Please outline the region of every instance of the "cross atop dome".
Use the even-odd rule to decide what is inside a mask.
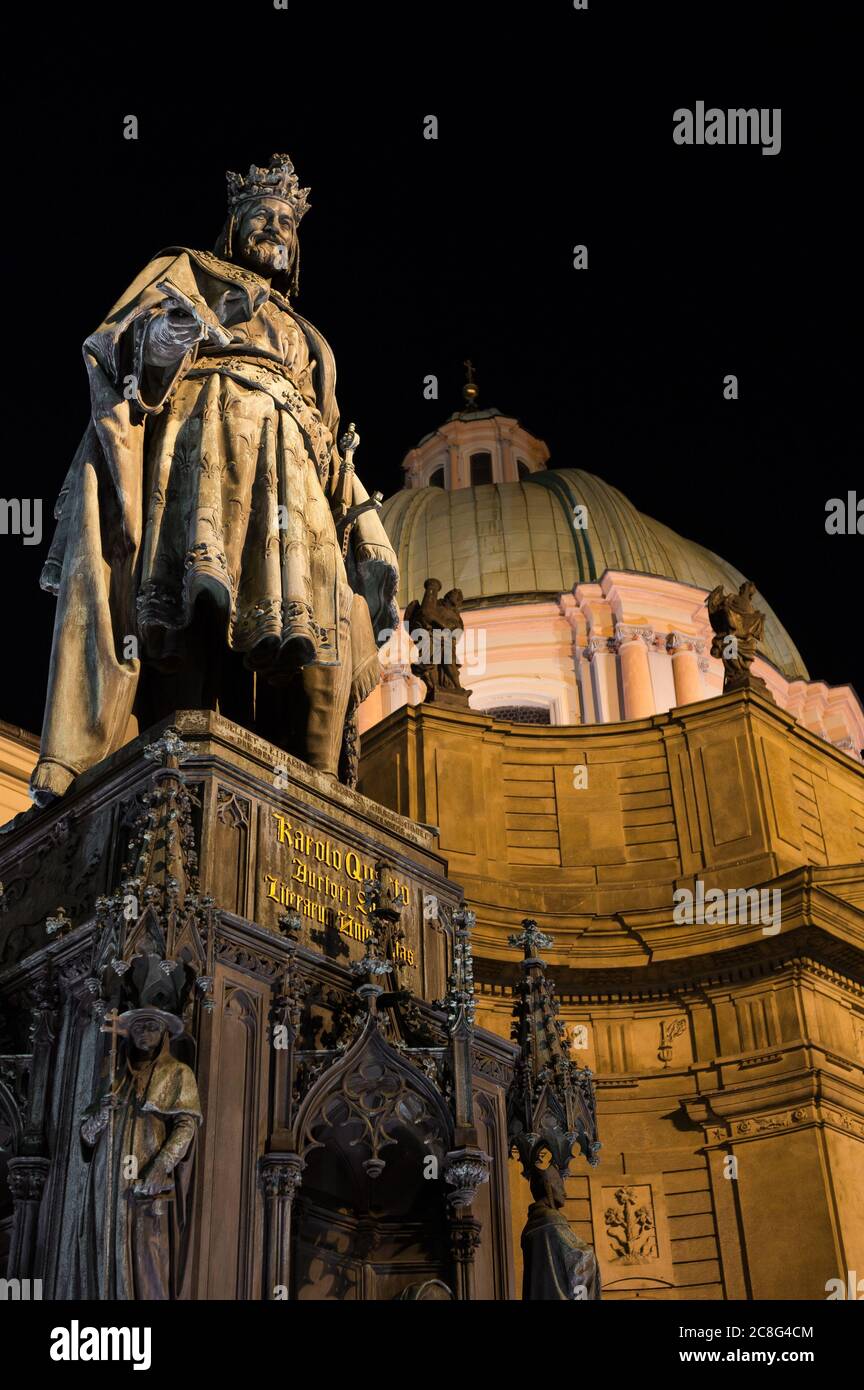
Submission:
[[[466,369],[467,376],[466,383],[463,387],[462,393],[466,403],[466,410],[475,409],[477,400],[479,395],[479,388],[474,379],[474,366],[470,359],[466,359],[463,364]]]

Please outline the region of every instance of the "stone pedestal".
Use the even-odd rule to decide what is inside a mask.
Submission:
[[[448,995],[454,962],[452,918],[463,894],[449,878],[431,831],[317,772],[216,714],[182,711],[79,777],[56,806],[24,816],[0,841],[0,1054],[27,1067],[28,1086],[10,1169],[15,1213],[9,1276],[41,1278],[45,1299],[81,1298],[80,1196],[87,1184],[79,1129],[104,1075],[105,970],[130,969],[121,941],[152,919],[157,953],[190,966],[196,976],[172,1050],[195,1074],[203,1114],[185,1217],[188,1248],[179,1297],[192,1299],[393,1298],[421,1275],[465,1292],[461,1256],[449,1255],[445,1184],[425,1181],[417,1119],[435,1131],[442,1156],[461,1122],[450,1101],[453,1067],[446,1012],[434,1003]],[[157,914],[147,889],[118,929],[144,833],[164,858],[158,833],[142,830],[160,796],[153,788],[174,781],[184,787],[176,822],[185,854],[182,867],[155,866],[169,886]],[[512,1281],[505,1210],[491,1210],[474,1276],[478,1297],[506,1297]],[[463,1050],[500,1117],[514,1048],[503,1040],[479,1033]],[[383,981],[377,1015],[357,983],[371,958]],[[180,876],[195,908],[189,921],[166,905]],[[365,1184],[374,1177],[382,1215],[368,1218]],[[385,890],[389,917],[374,918],[375,893]],[[506,1158],[502,1118],[488,1140]],[[350,1157],[358,1163],[357,1183],[340,1186]],[[322,1243],[340,1256],[323,1269],[316,1255]],[[380,1133],[379,1093],[394,1110]],[[366,1159],[358,1133],[374,1136],[372,1159]],[[350,1250],[336,1239],[347,1221]],[[297,1108],[309,1102],[308,1130]],[[182,742],[159,737],[174,727]]]
[[[148,788],[153,766],[142,753],[164,727],[174,726],[192,751],[182,768],[195,798],[200,887],[220,908],[277,937],[278,915],[293,909],[301,914],[308,944],[334,960],[346,962],[361,956],[368,906],[364,885],[373,878],[377,861],[384,859],[393,873],[404,903],[405,979],[422,999],[440,998],[446,985],[447,955],[444,936],[436,927],[423,931],[423,897],[430,894],[445,905],[458,902],[459,889],[448,881],[431,832],[318,772],[222,717],[208,712],[185,712],[149,731],[77,779],[64,799],[45,811],[33,813],[0,840],[0,881],[4,885],[0,918],[0,970],[52,940],[44,924],[62,906],[73,929],[89,917],[99,896],[112,891],[119,880],[129,831]]]

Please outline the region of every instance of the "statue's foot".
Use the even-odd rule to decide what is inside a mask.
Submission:
[[[317,655],[317,646],[311,631],[296,630],[283,641],[279,657],[279,668],[289,673],[298,670],[314,661]]]
[[[61,799],[57,793],[47,788],[30,786],[29,791],[29,796],[37,808],[44,809],[50,806],[55,802]]]

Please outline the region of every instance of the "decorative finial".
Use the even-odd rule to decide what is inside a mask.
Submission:
[[[523,919],[522,926],[523,930],[518,934],[512,934],[508,936],[508,943],[515,948],[522,947],[524,951],[525,959],[536,958],[541,950],[549,950],[555,942],[553,938],[539,930],[537,922],[532,919]]]
[[[67,916],[63,906],[58,906],[54,916],[49,916],[46,920],[46,935],[53,936],[61,937],[67,934],[72,928],[72,923]]]
[[[181,761],[186,760],[192,753],[191,747],[182,741],[175,728],[171,727],[164,731],[163,735],[156,741],[145,746],[143,750],[145,758],[151,761],[158,762],[167,767],[176,769]]]
[[[473,1025],[475,1016],[475,993],[471,934],[476,922],[476,914],[463,904],[452,912],[453,938],[453,966],[448,978],[447,991],[443,999],[434,1001],[435,1007],[446,1010],[448,1030],[453,1033],[464,1023],[469,1029]]]
[[[466,383],[463,387],[462,393],[468,408],[471,409],[475,408],[479,394],[479,389],[474,379],[474,366],[470,359],[466,359],[462,365],[466,368],[467,378]]]

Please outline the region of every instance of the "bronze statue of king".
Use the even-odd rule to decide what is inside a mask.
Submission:
[[[299,267],[298,226],[309,205],[287,155],[273,155],[268,166],[228,175],[229,215],[213,252],[170,246],[147,265],[84,345],[92,414],[54,510],[58,524],[40,583],[58,599],[40,758],[31,779],[31,796],[41,806],[65,792],[73,778],[176,709],[215,709],[325,773],[351,781],[353,712],[380,680],[376,632],[396,627],[397,562],[376,508],[353,471],[354,427],[340,437],[333,352],[321,334],[294,309]]]

